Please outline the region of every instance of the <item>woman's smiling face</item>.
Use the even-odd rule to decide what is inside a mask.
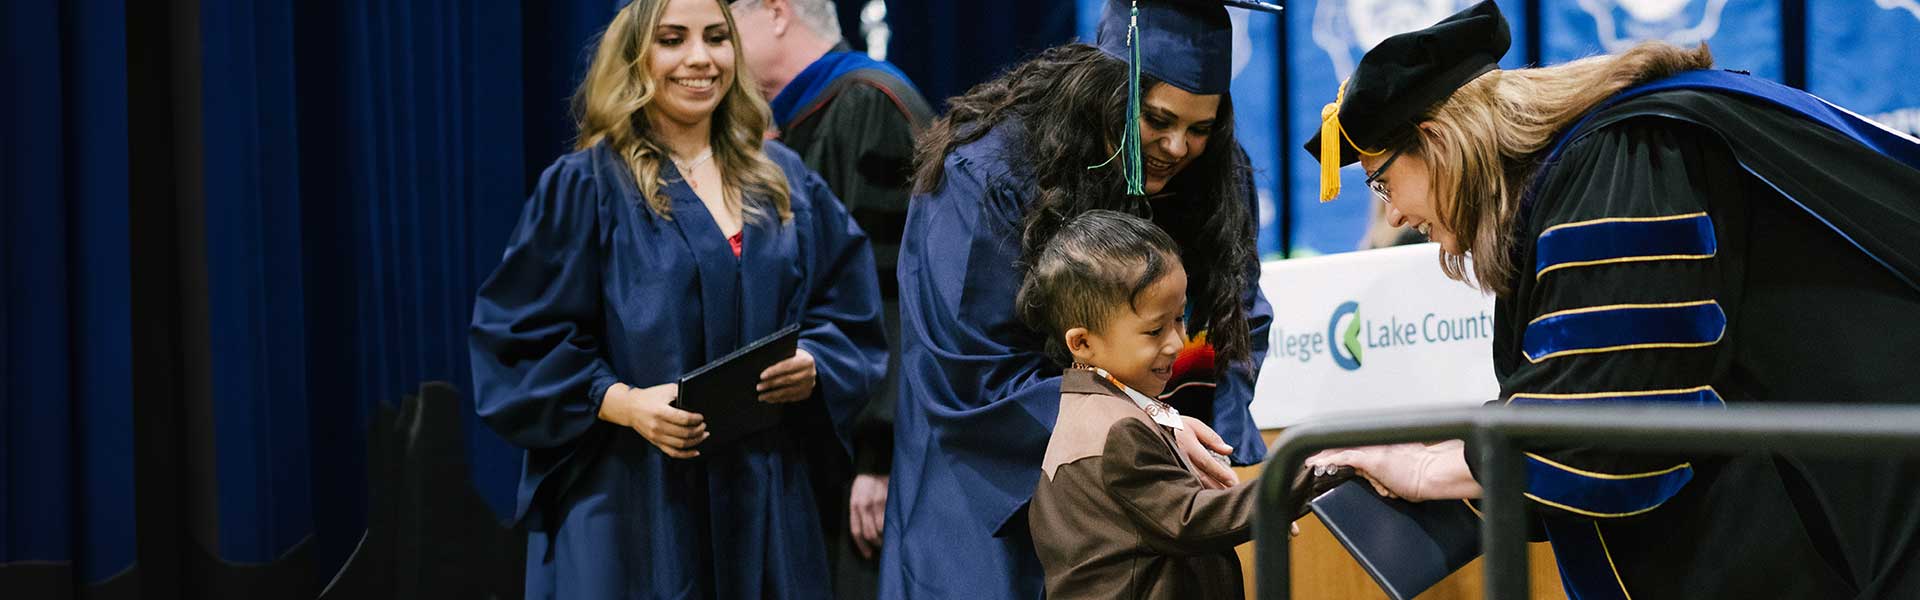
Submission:
[[[647,63],[654,81],[656,93],[649,108],[658,116],[686,126],[708,119],[734,83],[735,57],[731,32],[718,0],[671,0],[655,29]]]
[[[1217,117],[1222,96],[1193,94],[1174,86],[1162,83],[1151,87],[1142,98],[1140,128],[1142,141],[1143,173],[1145,177],[1144,191],[1149,195],[1160,193],[1171,179],[1190,165],[1205,149]]]

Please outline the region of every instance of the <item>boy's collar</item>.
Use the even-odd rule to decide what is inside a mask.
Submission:
[[[1178,411],[1169,405],[1147,396],[1126,386],[1103,369],[1096,367],[1077,365],[1063,372],[1062,391],[1066,393],[1097,393],[1129,399],[1156,423],[1177,430],[1184,429],[1184,424]]]

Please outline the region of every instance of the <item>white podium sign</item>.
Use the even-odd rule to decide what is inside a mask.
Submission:
[[[1377,250],[1263,263],[1260,284],[1274,311],[1269,350],[1256,384],[1251,413],[1260,428],[1277,428],[1333,413],[1375,413],[1406,409],[1477,405],[1497,397],[1498,389],[1491,365],[1494,298],[1446,277],[1439,268],[1435,243]]]

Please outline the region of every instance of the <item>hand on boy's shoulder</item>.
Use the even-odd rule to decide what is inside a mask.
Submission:
[[[1227,459],[1233,449],[1208,425],[1190,416],[1183,416],[1182,420],[1186,426],[1176,434],[1177,445],[1195,467],[1203,484],[1212,489],[1223,489],[1238,484],[1240,480]]]

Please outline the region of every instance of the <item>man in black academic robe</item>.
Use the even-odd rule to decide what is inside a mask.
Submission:
[[[854,425],[854,457],[850,464],[834,444],[819,444],[815,484],[840,598],[872,597],[888,475],[893,447],[893,407],[898,392],[897,369],[899,326],[895,266],[909,199],[915,133],[933,119],[932,109],[903,73],[892,65],[851,50],[841,39],[833,3],[826,0],[760,0],[733,4],[743,49],[774,112],[778,138],[797,152],[839,198],[871,240],[883,296],[890,347],[889,375]]]

